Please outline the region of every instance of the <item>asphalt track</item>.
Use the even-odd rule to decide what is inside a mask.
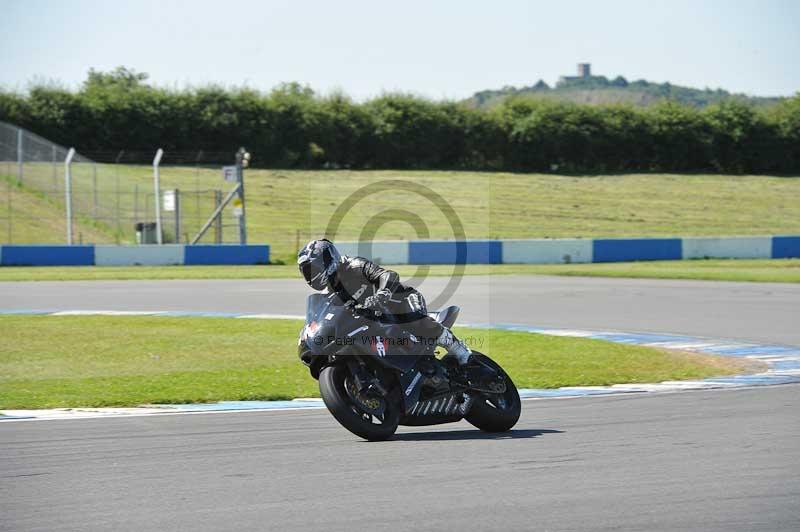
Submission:
[[[364,443],[340,428],[324,410],[175,415],[128,418],[16,422],[0,424],[0,530],[277,530],[284,531],[329,530],[800,530],[800,385],[785,385],[766,388],[665,394],[526,401],[516,431],[499,438],[481,434],[466,424],[401,429],[395,442]],[[454,301],[464,307],[464,322],[511,322],[542,326],[669,332],[800,345],[798,314],[800,287],[793,285],[525,277],[465,278]],[[302,314],[302,283],[287,281],[233,281],[0,283],[0,309],[175,310]],[[425,293],[435,292],[442,280],[426,280]]]
[[[152,531],[271,530],[280,531],[467,530],[796,531],[800,526],[799,386],[787,385],[764,389],[694,392],[641,397],[615,397],[525,401],[523,417],[513,433],[499,438],[483,435],[464,423],[436,428],[403,429],[395,441],[371,444],[350,436],[324,411],[291,411],[8,423],[0,427],[3,453],[0,498],[0,529],[11,531]]]
[[[473,276],[464,278],[449,302],[463,307],[460,321],[475,323],[512,323],[548,327],[673,333],[800,346],[800,284],[715,282],[667,280],[582,278],[538,276]],[[98,281],[76,282],[0,282],[0,309],[75,310],[158,310],[304,314],[305,297],[310,291],[301,280],[279,280]],[[447,283],[446,277],[426,279],[420,287],[431,305]]]

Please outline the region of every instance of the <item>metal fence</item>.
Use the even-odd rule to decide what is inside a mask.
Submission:
[[[7,123],[0,122],[0,243],[67,243],[67,233],[65,161],[69,150],[35,134]],[[156,232],[140,231],[137,236],[137,227],[146,229],[156,222],[152,166],[130,166],[131,161],[141,162],[146,155],[142,152],[120,151],[95,153],[101,162],[76,153],[71,166],[71,197],[74,243],[104,243],[131,244],[152,242]],[[166,155],[161,172],[161,205],[163,243],[189,242],[221,202],[225,194],[217,161],[224,161],[225,154],[198,152]],[[233,216],[223,214],[199,242],[205,243],[238,242],[238,227]]]

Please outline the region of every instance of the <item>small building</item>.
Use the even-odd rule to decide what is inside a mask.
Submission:
[[[591,70],[591,63],[577,63],[577,76],[562,76],[559,78],[559,82],[576,81],[576,80],[589,79],[592,77]]]

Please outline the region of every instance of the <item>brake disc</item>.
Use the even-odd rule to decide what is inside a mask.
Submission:
[[[500,394],[505,393],[506,389],[506,385],[504,380],[500,380],[495,382],[489,383],[487,387],[490,394],[491,393],[495,393]]]
[[[356,405],[360,409],[367,413],[378,416],[382,416],[385,410],[385,401],[383,398],[370,393],[360,393],[357,386],[352,377],[348,376],[345,380],[345,389],[349,397]]]

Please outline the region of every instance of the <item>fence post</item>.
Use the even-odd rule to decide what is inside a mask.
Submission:
[[[175,217],[175,243],[178,244],[180,243],[181,226],[181,203],[180,190],[176,188],[174,191],[174,199],[175,203],[174,207]]]
[[[52,145],[52,152],[53,188],[52,194],[54,198],[57,194],[58,184],[58,172],[57,153],[57,149],[56,145]]]
[[[222,244],[222,218],[221,216],[217,218],[215,225],[215,244]],[[214,189],[215,201],[215,211],[219,208],[222,202],[222,191],[218,189]]]
[[[138,192],[138,185],[136,182],[134,185],[134,208],[133,213],[134,223],[138,223],[139,221],[139,215]]]
[[[117,243],[118,245],[123,234],[121,226],[120,201],[120,193],[121,195],[120,187],[119,164],[125,150],[120,150],[115,160],[115,184],[116,200],[115,204],[117,235]]]
[[[93,163],[92,167],[93,171],[93,217],[97,220],[98,201],[97,180],[97,163]]]
[[[163,244],[160,196],[160,171],[159,167],[163,154],[163,150],[159,147],[153,161],[155,203],[154,201],[156,221],[157,241],[159,245]]]
[[[238,220],[239,238],[239,243],[243,245],[247,244],[246,216],[245,201],[244,178],[244,168],[249,166],[250,155],[244,147],[240,147],[236,154],[237,181],[238,183],[238,199],[240,203],[239,212],[237,216]]]
[[[66,213],[67,235],[67,245],[73,245],[73,231],[72,208],[72,184],[71,165],[75,152],[75,148],[70,148],[65,161],[65,199]]]
[[[23,183],[23,161],[24,157],[23,142],[24,137],[22,128],[17,128],[17,151],[18,173],[18,183]]]
[[[115,167],[115,217],[117,237],[117,244],[119,244],[122,231],[121,229],[120,212],[120,184],[118,168]]]
[[[8,194],[7,197],[7,208],[8,216],[7,220],[8,224],[7,233],[8,231],[7,244],[13,244],[13,238],[12,234],[13,230],[13,217],[12,206],[13,204],[12,199],[13,189],[11,181],[6,181]]]

